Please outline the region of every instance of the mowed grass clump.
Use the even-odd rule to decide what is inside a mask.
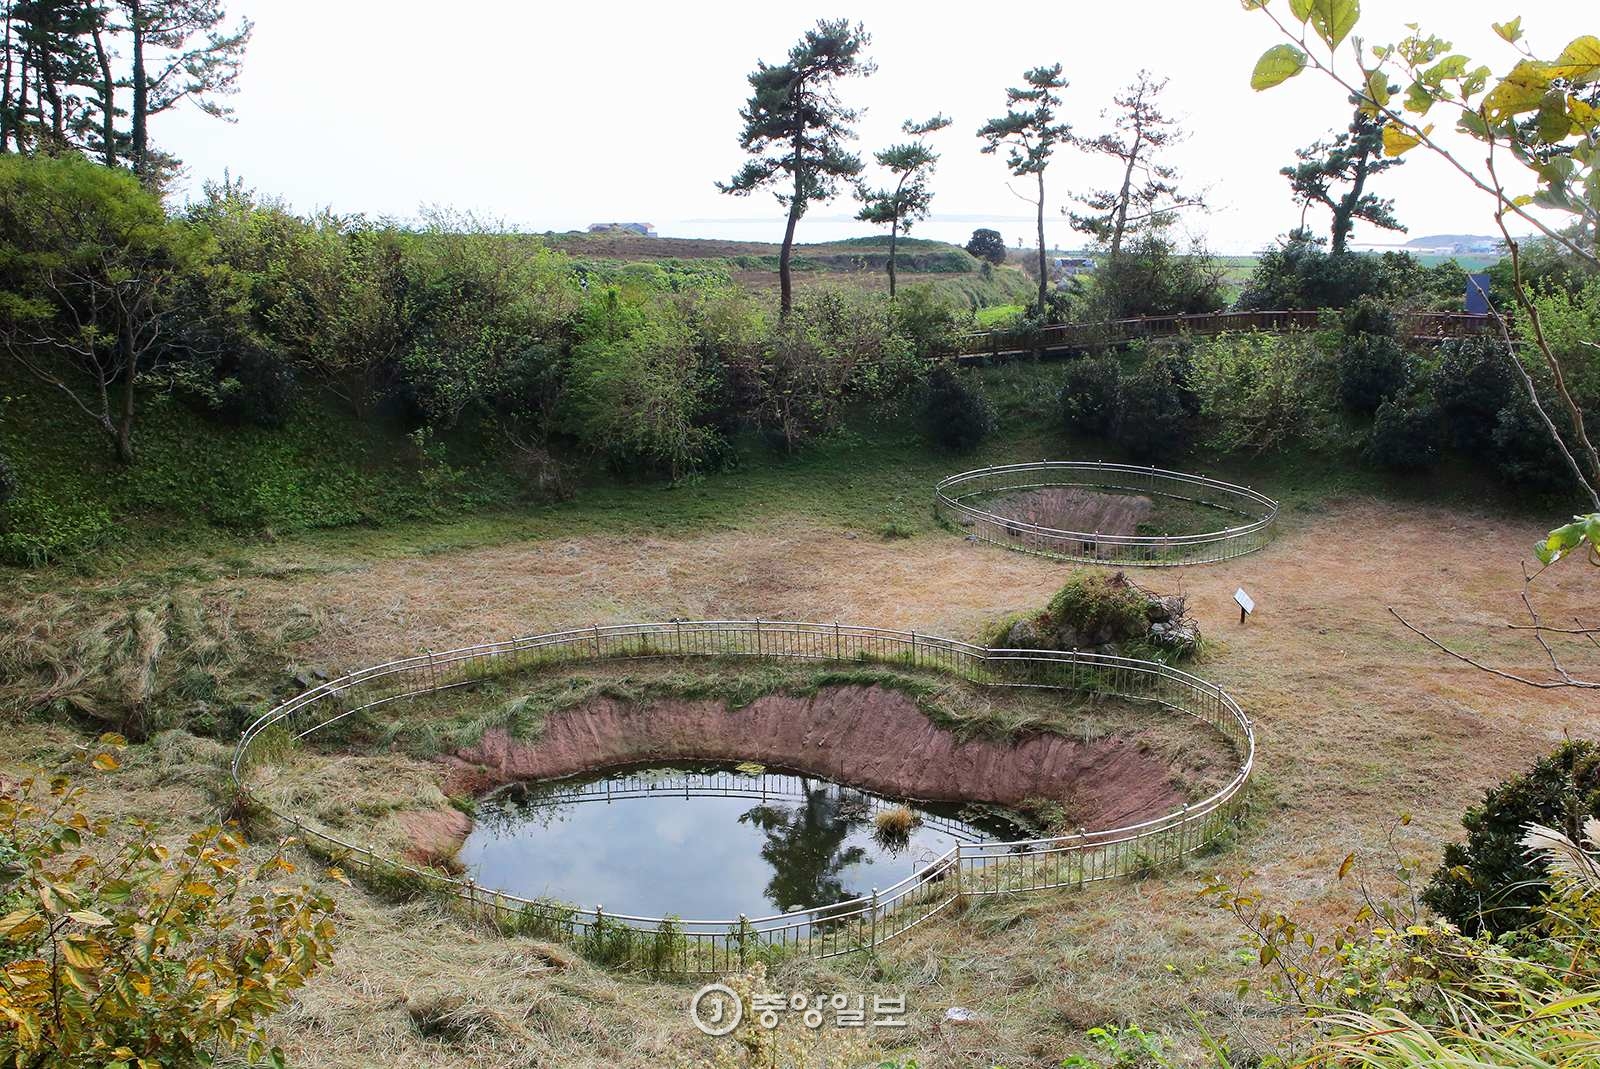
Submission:
[[[141,604],[98,606],[69,596],[47,594],[0,612],[0,689],[7,703],[27,714],[65,713],[74,718],[114,728],[135,739],[168,728],[189,723],[204,731],[234,724],[265,695],[239,683],[239,670],[255,655],[259,639],[240,630],[231,600],[180,593],[149,599]]]

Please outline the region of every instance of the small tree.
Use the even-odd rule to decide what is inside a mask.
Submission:
[[[1073,227],[1105,245],[1113,261],[1120,255],[1128,230],[1149,226],[1160,227],[1170,223],[1174,214],[1188,208],[1205,208],[1203,196],[1182,194],[1175,184],[1178,174],[1174,167],[1157,162],[1159,152],[1184,138],[1176,120],[1161,111],[1158,98],[1168,83],[1166,79],[1154,80],[1148,71],[1141,70],[1134,83],[1113,99],[1118,110],[1113,132],[1079,142],[1086,151],[1115,159],[1122,167],[1122,179],[1118,189],[1096,190],[1076,198],[1090,210],[1085,214],[1068,212]]]
[[[290,887],[273,882],[296,871],[280,850],[261,864],[250,864],[239,836],[218,826],[196,831],[179,846],[169,846],[157,827],[145,821],[117,826],[88,812],[83,788],[58,775],[46,782],[29,778],[0,796],[0,853],[6,881],[0,893],[0,1019],[0,1062],[8,1066],[72,1069],[210,1066],[221,1052],[239,1050],[252,1061],[283,1066],[283,1052],[270,1046],[263,1026],[331,957],[334,935],[332,900],[304,886]],[[122,740],[110,735],[82,755],[93,770],[113,771]]]
[[[1049,277],[1045,236],[1045,172],[1057,146],[1071,138],[1070,124],[1057,121],[1057,110],[1062,102],[1058,93],[1069,84],[1062,77],[1062,66],[1058,63],[1048,67],[1037,67],[1025,72],[1025,87],[1006,89],[1007,110],[1005,115],[989,120],[976,134],[983,141],[982,152],[995,155],[1003,145],[1008,149],[1007,162],[1012,174],[1020,178],[1032,176],[1037,186],[1037,197],[1021,197],[1035,205],[1037,213],[1038,261],[1038,307],[1042,315],[1047,310]]]
[[[178,279],[202,258],[203,233],[169,223],[158,200],[126,175],[91,164],[79,157],[38,158],[0,157],[0,343],[7,355],[30,374],[64,394],[105,433],[121,462],[132,463],[138,379],[152,370],[162,354],[164,318]]]
[[[1003,238],[998,231],[985,228],[977,228],[973,233],[965,247],[966,251],[975,257],[997,265],[1003,264],[1007,258],[1007,249]]]
[[[860,185],[857,192],[863,206],[857,216],[860,220],[890,227],[890,241],[887,265],[891,298],[896,294],[896,249],[899,232],[909,233],[914,223],[927,217],[933,194],[928,184],[939,157],[923,141],[926,136],[950,126],[952,121],[941,114],[921,123],[908,120],[902,125],[902,131],[917,140],[891,146],[875,153],[877,163],[888,170],[895,181],[893,188],[871,189]]]
[[[779,258],[781,315],[786,318],[792,308],[791,259],[796,225],[812,202],[825,202],[836,196],[840,179],[854,179],[863,168],[859,157],[845,150],[860,112],[843,106],[836,93],[835,83],[844,78],[871,75],[876,67],[861,54],[871,41],[863,26],[842,20],[820,20],[790,51],[787,62],[773,67],[762,61],[748,79],[754,92],[740,113],[744,123],[739,144],[752,158],[726,183],[716,183],[722,193],[741,196],[771,185],[778,202],[787,208],[786,227]]]
[[[1320,141],[1296,152],[1300,163],[1282,169],[1298,199],[1308,206],[1316,202],[1331,211],[1330,250],[1335,257],[1344,253],[1357,219],[1385,229],[1403,232],[1406,228],[1393,216],[1393,202],[1368,191],[1367,183],[1377,175],[1403,163],[1402,159],[1384,157],[1384,130],[1389,124],[1386,116],[1363,105],[1359,96],[1351,101],[1358,106],[1349,128],[1330,141]]]

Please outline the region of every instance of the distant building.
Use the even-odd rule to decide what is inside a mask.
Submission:
[[[624,223],[612,222],[590,224],[587,229],[589,233],[626,232],[649,237],[659,236],[653,224],[637,222],[630,222]]]
[[[1092,258],[1084,257],[1058,257],[1053,260],[1054,268],[1054,275],[1058,278],[1071,278],[1079,275],[1093,273],[1095,269],[1095,264]]]

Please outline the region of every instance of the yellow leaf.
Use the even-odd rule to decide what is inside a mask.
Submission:
[[[326,876],[346,886],[350,886],[350,881],[348,877],[342,869],[338,867],[332,867],[327,870]]]
[[[1355,860],[1355,853],[1348,854],[1341,864],[1338,871],[1338,878],[1341,880],[1345,878],[1354,866]]]
[[[92,764],[95,769],[104,772],[116,771],[120,767],[120,763],[115,756],[109,753],[100,753],[93,758]]]
[[[95,927],[109,926],[112,922],[107,917],[93,910],[77,910],[69,913],[68,918],[83,924]]]
[[[1585,35],[1575,39],[1564,49],[1551,71],[1553,76],[1567,79],[1581,84],[1594,80],[1600,73],[1600,39],[1592,35]]]
[[[106,952],[104,945],[94,938],[85,936],[68,936],[62,943],[63,954],[69,964],[81,969],[92,969],[104,962]]]
[[[1385,156],[1392,157],[1400,156],[1420,143],[1420,138],[1411,134],[1401,127],[1391,124],[1383,128],[1382,134]]]
[[[214,897],[216,893],[215,888],[208,883],[201,881],[192,881],[184,885],[184,891],[189,894],[201,897]]]
[[[0,938],[19,940],[43,929],[45,922],[37,911],[29,909],[19,909],[0,918]]]

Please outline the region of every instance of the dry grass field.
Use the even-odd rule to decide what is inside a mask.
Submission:
[[[906,995],[909,1027],[843,1040],[830,1030],[754,1056],[698,1035],[684,1013],[691,986],[609,975],[559,948],[470,928],[426,902],[395,904],[338,886],[340,940],[335,962],[274,1026],[292,1064],[307,1067],[642,1066],[757,1063],[862,1065],[879,1057],[927,1066],[1051,1066],[1084,1047],[1084,1029],[1128,1020],[1167,1036],[1182,1059],[1202,1056],[1196,1021],[1245,1056],[1274,1044],[1280,1023],[1258,1000],[1234,998],[1238,939],[1231,923],[1196,895],[1206,872],[1252,870],[1270,898],[1326,920],[1351,903],[1335,872],[1346,853],[1376,850],[1402,812],[1415,817],[1402,843],[1429,867],[1465,808],[1488,787],[1567,736],[1600,732],[1600,704],[1576,691],[1542,691],[1496,679],[1444,656],[1396,622],[1388,606],[1447,641],[1512,668],[1539,673],[1542,652],[1503,622],[1519,613],[1519,568],[1542,523],[1352,498],[1291,515],[1275,545],[1236,562],[1142,575],[1148,586],[1185,592],[1208,640],[1196,671],[1225,685],[1258,723],[1260,754],[1254,814],[1231,849],[1176,873],[1074,893],[987,902],[922,928],[870,959],[788,964],[764,981],[774,989]],[[234,550],[232,568],[167,573],[163,583],[230,606],[238,628],[284,635],[278,657],[336,672],[402,654],[571,625],[643,619],[752,617],[855,621],[970,638],[996,615],[1045,603],[1067,567],[929,530],[895,542],[797,516],[762,516],[691,534],[549,538],[427,553],[365,552],[358,544],[315,539]],[[96,801],[108,809],[163,817],[182,830],[212,813],[228,746],[174,732],[131,750],[125,771],[95,783]],[[62,724],[9,718],[5,771],[56,762],[79,736]],[[1595,598],[1592,570],[1572,562],[1539,580],[1547,612],[1568,617]],[[144,564],[67,583],[81,594],[137,584]],[[38,583],[21,577],[0,590],[9,605],[38,596]],[[1259,611],[1241,627],[1231,595],[1242,584]],[[940,1020],[952,1005],[976,1010],[978,1023],[951,1027]],[[301,632],[283,630],[288,619],[313,621]]]

